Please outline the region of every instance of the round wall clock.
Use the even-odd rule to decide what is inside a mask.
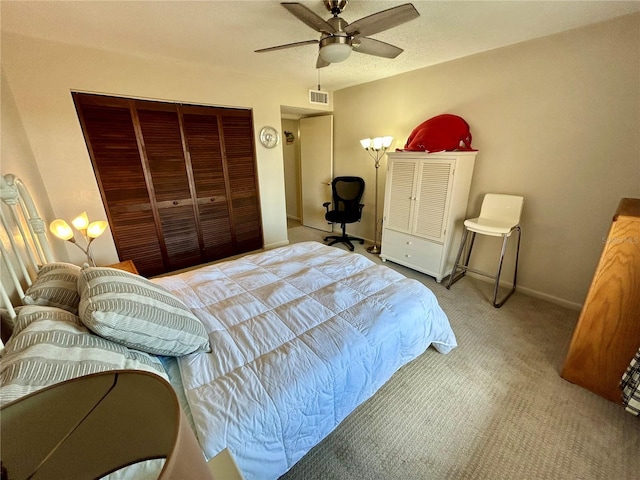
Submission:
[[[280,137],[276,129],[270,126],[266,126],[261,129],[259,137],[262,145],[267,148],[274,148],[279,142]]]

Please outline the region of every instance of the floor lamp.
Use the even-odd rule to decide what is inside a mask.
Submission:
[[[361,140],[360,142],[362,146],[374,160],[375,164],[375,191],[374,214],[374,242],[373,246],[367,248],[367,252],[374,254],[380,254],[380,249],[377,243],[378,237],[378,170],[380,166],[380,162],[383,156],[393,141],[393,136],[385,136],[383,137],[369,138]]]

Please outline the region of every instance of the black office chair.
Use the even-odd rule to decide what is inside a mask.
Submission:
[[[346,234],[346,224],[351,223],[359,222],[361,219],[363,205],[360,202],[364,192],[365,182],[361,177],[345,176],[335,178],[332,182],[333,202],[333,210],[328,210],[332,202],[325,202],[323,205],[326,209],[325,219],[331,223],[340,223],[342,230],[342,236],[329,236],[325,237],[325,241],[333,240],[329,245],[333,245],[338,242],[345,243],[351,252],[355,249],[351,241],[358,241],[364,245],[364,240],[359,238],[351,237]]]

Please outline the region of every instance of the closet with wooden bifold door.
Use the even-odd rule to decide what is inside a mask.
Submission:
[[[79,93],[73,93],[74,100],[120,260],[132,260],[142,275],[153,276],[261,248],[263,243],[251,110],[189,105]]]

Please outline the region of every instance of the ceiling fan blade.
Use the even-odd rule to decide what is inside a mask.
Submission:
[[[402,5],[385,10],[360,19],[350,24],[344,28],[344,32],[355,38],[367,36],[375,34],[409,21],[415,18],[419,17],[419,13],[411,3],[407,3]]]
[[[296,2],[283,2],[280,4],[300,20],[307,25],[318,32],[330,34],[337,33],[334,27],[308,8],[301,4]]]
[[[322,68],[330,65],[330,62],[325,61],[319,54],[317,60],[316,64],[316,68]]]
[[[356,40],[354,40],[352,45],[353,51],[365,54],[388,58],[396,58],[404,50],[400,48],[381,41],[365,37],[361,37]]]
[[[278,50],[291,48],[306,45],[313,44],[317,44],[320,42],[317,40],[309,40],[305,41],[297,42],[287,44],[255,50],[255,53],[260,53],[274,51]]]

